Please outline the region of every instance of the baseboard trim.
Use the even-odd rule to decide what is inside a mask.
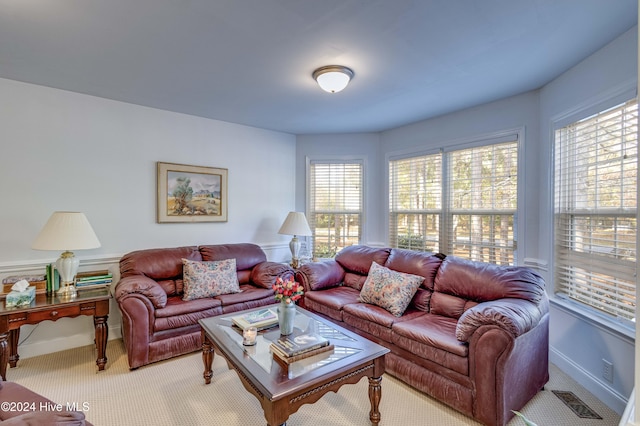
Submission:
[[[550,347],[549,360],[582,386],[589,390],[594,395],[613,410],[620,415],[624,412],[628,403],[628,399],[599,379],[554,348]]]

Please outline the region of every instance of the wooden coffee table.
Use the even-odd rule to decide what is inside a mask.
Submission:
[[[328,338],[335,347],[334,351],[324,353],[295,362],[286,367],[275,361],[269,349],[270,342],[279,337],[280,333],[277,327],[259,332],[256,346],[243,346],[241,330],[232,325],[231,317],[249,312],[250,310],[199,320],[202,331],[204,372],[205,383],[210,384],[212,377],[212,364],[215,350],[227,360],[228,365],[236,371],[244,387],[260,401],[268,426],[281,425],[304,404],[314,403],[329,391],[336,392],[343,384],[354,384],[368,376],[371,409],[369,415],[372,424],[377,425],[380,421],[379,405],[381,398],[381,382],[385,367],[384,356],[389,350],[297,306],[295,326],[299,330],[317,333]]]

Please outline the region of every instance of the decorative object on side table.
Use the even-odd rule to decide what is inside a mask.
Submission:
[[[79,265],[79,260],[71,250],[92,249],[100,247],[100,243],[92,227],[84,214],[79,212],[58,211],[53,213],[33,243],[32,248],[38,250],[65,250],[56,262],[56,268],[61,276],[62,284],[57,296],[64,298],[74,298],[77,294],[74,282]]]
[[[278,308],[278,316],[281,335],[288,335],[292,333],[294,328],[295,311],[295,301],[299,300],[302,296],[304,294],[302,285],[296,282],[292,276],[286,282],[280,277],[278,277],[272,287],[275,292],[275,299],[280,302],[280,306]]]
[[[294,268],[298,268],[299,264],[299,256],[301,245],[301,243],[296,236],[308,236],[313,235],[305,216],[304,213],[298,212],[290,212],[285,220],[278,233],[285,235],[293,235],[293,237],[289,244],[292,256],[291,266]]]
[[[20,280],[14,284],[11,289],[6,298],[6,307],[10,307],[19,306],[29,305],[35,298],[36,288],[35,286],[30,286],[28,281],[24,280]]]

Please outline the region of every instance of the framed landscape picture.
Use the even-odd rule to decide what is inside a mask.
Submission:
[[[227,181],[228,169],[219,168],[157,162],[157,223],[185,222],[226,222],[228,206]]]

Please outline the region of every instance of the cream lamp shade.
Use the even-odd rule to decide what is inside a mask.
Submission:
[[[295,268],[297,268],[299,263],[299,255],[301,244],[297,237],[298,236],[308,236],[313,235],[305,216],[304,213],[298,212],[290,212],[281,227],[278,233],[285,235],[293,235],[293,237],[289,244],[292,256],[292,260],[291,265]]]
[[[58,296],[69,297],[75,297],[77,293],[74,285],[74,281],[79,265],[79,261],[71,250],[92,249],[100,247],[100,243],[92,227],[84,214],[80,212],[57,211],[52,214],[33,243],[32,248],[38,250],[63,250],[61,257],[55,262],[63,284],[58,292]]]

